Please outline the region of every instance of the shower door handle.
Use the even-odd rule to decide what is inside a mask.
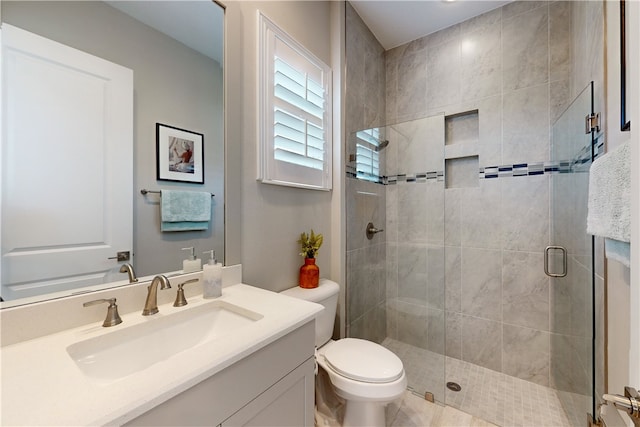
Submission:
[[[556,278],[563,277],[567,276],[567,252],[565,248],[561,246],[548,246],[545,248],[544,261],[544,271],[547,276]],[[551,273],[549,270],[549,253],[551,249],[556,250],[560,250],[562,254],[563,264],[563,268],[562,273],[558,274],[559,273]]]

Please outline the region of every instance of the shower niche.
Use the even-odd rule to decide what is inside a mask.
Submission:
[[[478,155],[455,158],[445,159],[445,189],[458,188],[464,188],[479,187],[479,182],[478,176],[479,174],[479,164]]]
[[[477,109],[445,116],[445,146],[460,146],[466,144],[476,144],[479,139],[479,110]]]
[[[445,170],[445,188],[470,188],[479,186],[479,159],[478,152],[479,130],[479,111],[476,109],[468,111],[454,114],[444,117],[445,136],[444,140]]]

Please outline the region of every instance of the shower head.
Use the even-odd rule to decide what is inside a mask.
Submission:
[[[379,152],[383,150],[388,146],[389,142],[389,140],[384,140],[379,142],[381,143],[376,147],[374,147],[374,151],[377,152]]]

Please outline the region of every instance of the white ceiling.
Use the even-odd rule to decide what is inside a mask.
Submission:
[[[384,48],[388,50],[499,7],[512,0],[460,0],[454,1],[434,0],[351,0],[350,2]],[[222,22],[224,11],[208,0],[186,2],[176,1],[112,1],[106,2],[143,22],[173,37],[179,41],[222,63],[223,51],[223,25],[211,25],[215,22]]]
[[[392,0],[350,0],[350,2],[377,39],[386,50],[396,47],[486,12],[502,6],[511,1],[471,0],[459,0],[455,1],[433,0],[396,1]]]

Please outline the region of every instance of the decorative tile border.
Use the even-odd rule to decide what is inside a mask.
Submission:
[[[414,174],[401,174],[397,175],[385,176],[381,177],[382,181],[385,185],[393,185],[399,182],[444,182],[444,171],[432,171],[430,172],[422,172]]]
[[[387,176],[377,176],[379,177],[371,176],[372,177],[366,176],[367,177],[360,176],[356,173],[348,170],[345,175],[349,178],[352,178],[364,180],[374,183],[385,185],[394,185],[400,182],[407,182],[411,183],[420,182],[444,182],[444,171],[440,171],[422,172],[414,174],[402,174]]]
[[[561,161],[557,162],[523,163],[509,165],[493,166],[480,168],[479,173],[479,179],[486,179],[508,177],[533,176],[554,173],[568,173],[573,171],[572,166],[572,162],[568,161]]]
[[[479,170],[479,179],[487,179],[511,177],[534,176],[539,175],[561,173],[574,173],[587,172],[591,163],[591,152],[590,147],[585,147],[578,154],[575,159],[551,162],[521,163],[506,165],[482,167]],[[347,168],[347,177],[362,179],[367,179],[368,181],[384,185],[394,185],[400,182],[406,182],[411,183],[418,182],[443,182],[445,175],[443,170],[439,171],[421,172],[413,174],[401,174],[386,176],[371,177],[372,179],[358,177],[354,171]],[[604,142],[602,137],[596,143],[594,152],[596,158],[604,152]]]
[[[376,176],[368,176],[366,177],[360,176],[355,172],[351,170],[347,170],[346,173],[347,178],[359,179],[360,180],[371,182],[376,184],[380,184],[385,185],[384,178],[386,177]]]
[[[574,159],[553,162],[523,163],[509,165],[482,167],[479,171],[479,179],[485,179],[507,177],[528,176],[558,173],[584,172],[588,170],[591,163],[591,148],[588,146],[582,149]],[[596,158],[603,153],[604,147],[604,141],[600,140],[595,143],[594,156]]]

